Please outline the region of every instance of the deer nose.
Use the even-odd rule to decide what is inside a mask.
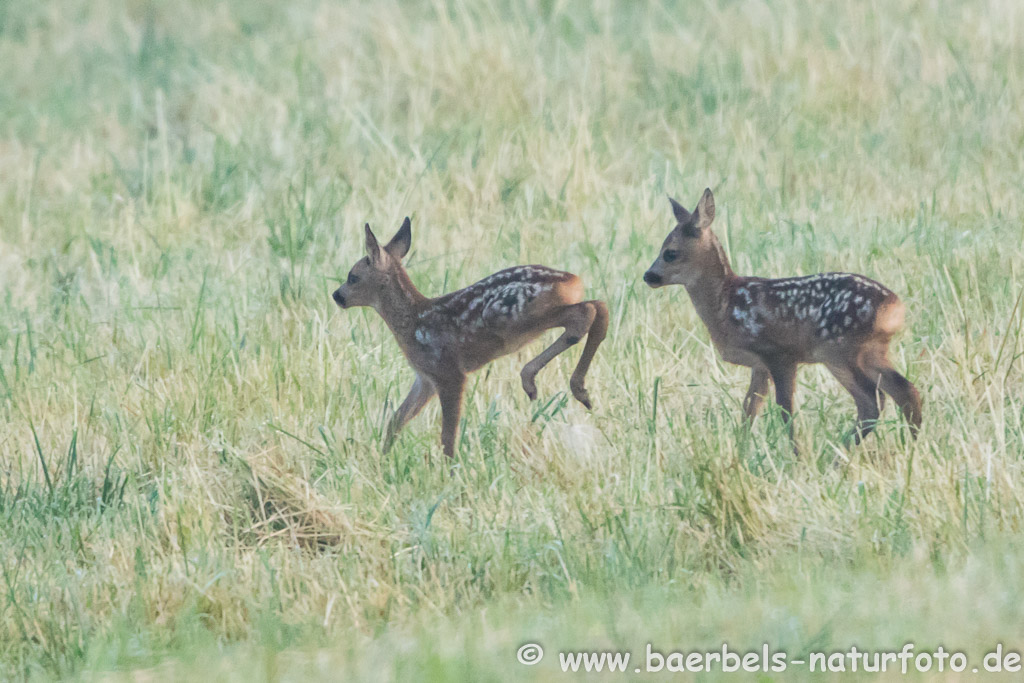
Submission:
[[[345,297],[341,292],[340,288],[335,290],[333,294],[333,299],[339,306],[344,308],[345,304]]]
[[[642,279],[649,285],[653,286],[662,284],[663,279],[662,276],[655,273],[651,271],[646,271]]]

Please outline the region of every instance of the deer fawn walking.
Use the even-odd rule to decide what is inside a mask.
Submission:
[[[921,400],[915,387],[893,367],[888,357],[889,340],[903,327],[905,309],[898,296],[879,283],[852,273],[825,273],[803,277],[771,279],[735,275],[720,244],[710,227],[716,213],[712,191],[707,188],[692,214],[670,197],[677,224],[663,242],[660,254],[644,275],[644,281],[653,288],[679,283],[685,287],[718,352],[725,361],[752,368],[750,385],[742,407],[749,420],[759,412],[771,380],[775,386],[775,396],[793,437],[792,413],[797,365],[803,363],[823,363],[853,397],[859,412],[854,437],[857,443],[874,428],[885,400],[878,389],[895,399],[915,438],[921,423]]]
[[[411,225],[408,217],[388,244],[382,248],[367,223],[365,227],[366,256],[353,265],[346,282],[332,294],[339,307],[370,306],[382,316],[416,374],[416,381],[388,425],[383,452],[390,448],[398,432],[437,394],[441,403],[443,452],[450,457],[454,455],[466,376],[496,358],[515,352],[550,328],[565,328],[562,335],[521,370],[522,387],[531,400],[536,399],[535,375],[551,360],[587,336],[585,347],[569,382],[573,396],[590,410],[591,404],[585,385],[585,376],[608,327],[608,309],[603,301],[583,301],[583,283],[576,275],[537,265],[520,266],[502,270],[468,287],[437,298],[427,298],[415,288],[401,262],[411,247]]]

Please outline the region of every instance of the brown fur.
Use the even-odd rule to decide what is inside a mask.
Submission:
[[[677,222],[643,279],[653,288],[675,283],[685,286],[721,357],[728,362],[752,368],[751,382],[744,402],[744,411],[751,420],[758,413],[771,382],[775,383],[775,396],[792,431],[793,399],[797,366],[802,363],[823,363],[855,399],[858,409],[857,442],[873,429],[885,399],[879,390],[896,400],[915,437],[921,424],[921,399],[915,387],[894,369],[888,357],[889,342],[903,327],[905,308],[894,293],[878,283],[856,274],[828,273],[799,278],[771,279],[735,276],[716,236],[710,229],[715,210],[712,192],[708,188],[692,213],[670,198]]]
[[[340,307],[371,306],[382,316],[417,375],[414,385],[389,424],[384,449],[388,451],[397,433],[437,394],[442,407],[442,443],[445,454],[453,457],[466,376],[498,357],[517,351],[547,330],[560,327],[565,330],[557,340],[524,367],[521,373],[522,386],[532,401],[537,395],[535,376],[552,359],[586,337],[587,342],[569,384],[575,398],[588,408],[592,408],[584,379],[595,352],[608,331],[608,309],[602,301],[583,301],[583,283],[576,275],[540,266],[521,266],[500,271],[468,287],[437,298],[424,297],[414,286],[401,263],[411,244],[411,226],[408,217],[388,246],[380,247],[368,224],[365,229],[367,255],[352,267],[347,281],[332,295]]]

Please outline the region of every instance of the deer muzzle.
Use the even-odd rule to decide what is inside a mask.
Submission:
[[[643,276],[643,281],[653,288],[660,287],[663,283],[663,278],[660,274],[656,273],[649,269]]]

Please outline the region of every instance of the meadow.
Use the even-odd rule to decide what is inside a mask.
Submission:
[[[998,643],[1024,648],[1024,206],[1024,5],[1013,0],[840,0],[572,1],[294,2],[97,0],[5,0],[0,18],[0,680],[562,680],[558,650],[682,650],[771,647],[792,653],[860,648],[964,649],[975,662]],[[749,429],[740,417],[748,373],[720,362],[682,287],[650,291],[640,279],[672,224],[667,193],[692,207],[706,185],[715,189],[718,234],[738,273],[779,276],[838,270],[864,273],[898,292],[908,308],[908,330],[894,343],[894,362],[923,392],[924,428],[913,442],[890,404],[875,436],[850,451],[841,443],[855,416],[853,401],[824,370],[807,367],[799,374],[796,459],[774,405]],[[471,376],[453,471],[441,453],[436,401],[381,455],[383,425],[414,379],[381,319],[369,309],[339,311],[329,295],[363,252],[363,222],[387,239],[407,214],[413,221],[409,274],[424,293],[437,296],[513,264],[538,263],[576,272],[611,309],[611,328],[588,377],[593,413],[570,398],[567,381],[579,348],[562,355],[538,376],[539,400],[531,403],[519,387],[519,369],[541,343]],[[544,645],[545,661],[523,667],[516,650],[527,641]]]

